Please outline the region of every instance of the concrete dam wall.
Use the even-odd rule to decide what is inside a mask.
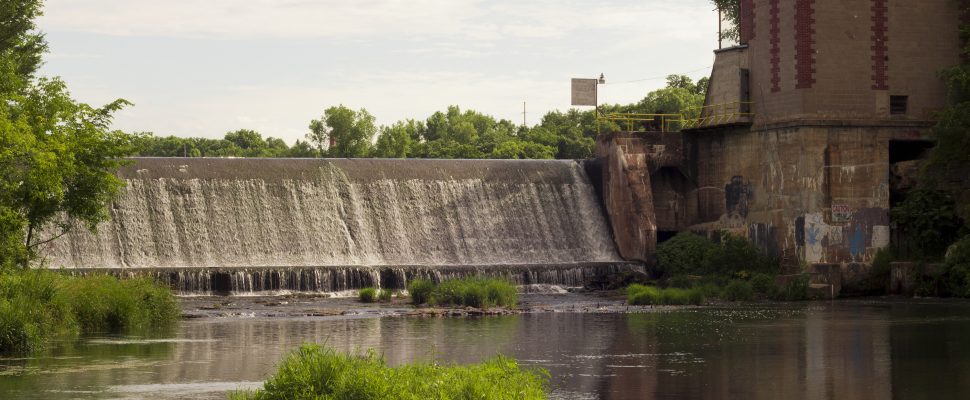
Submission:
[[[522,283],[541,283],[527,277],[548,276],[544,281],[569,280],[615,268],[602,266],[621,263],[595,190],[581,165],[574,161],[528,160],[246,159],[139,158],[118,173],[128,184],[110,210],[111,218],[93,234],[80,228],[42,249],[50,266],[83,270],[91,268],[157,274],[167,271],[188,290],[255,291],[293,287],[328,290],[380,284],[381,276],[399,276],[392,286],[403,286],[410,272],[427,275],[433,270],[500,272]],[[350,283],[335,283],[330,275],[341,276]],[[524,271],[537,269],[560,272],[537,274]],[[201,283],[183,282],[190,276]],[[221,282],[204,282],[224,276]]]

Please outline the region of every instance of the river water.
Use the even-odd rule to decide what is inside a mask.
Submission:
[[[339,315],[309,317],[297,315],[311,303],[342,301],[346,307],[352,300],[308,300],[298,304],[277,304],[276,312],[260,306],[249,312],[224,312],[209,306],[199,317],[182,321],[175,332],[148,337],[89,337],[78,342],[61,344],[46,354],[30,358],[0,360],[0,399],[57,399],[224,398],[226,390],[256,387],[273,372],[280,357],[304,342],[321,342],[347,351],[374,348],[394,364],[416,360],[469,363],[500,353],[517,358],[523,365],[543,367],[551,373],[552,399],[672,399],[687,398],[792,399],[970,399],[970,303],[927,300],[865,300],[675,309],[626,309],[614,301],[606,307],[590,301],[573,311],[559,296],[526,294],[525,301],[534,312],[516,315],[465,318],[384,316],[395,309],[363,309]],[[219,299],[192,299],[186,307],[193,308]],[[559,303],[559,307],[543,308],[544,303]],[[268,303],[250,300],[252,305]]]

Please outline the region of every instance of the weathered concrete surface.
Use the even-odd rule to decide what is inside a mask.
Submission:
[[[603,155],[603,196],[618,252],[625,260],[636,260],[649,264],[653,264],[653,254],[656,243],[656,222],[646,143],[634,136],[613,136],[608,140],[601,141],[606,145],[598,147],[597,153]]]

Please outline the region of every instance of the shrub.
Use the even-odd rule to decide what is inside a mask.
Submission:
[[[751,299],[754,291],[751,283],[739,280],[733,280],[724,288],[724,298],[729,301],[746,301]]]
[[[508,307],[514,307],[517,303],[517,291],[513,285],[507,281],[496,279],[470,278],[443,281],[435,287],[431,293],[429,303],[454,306],[458,305],[486,308],[495,306]]]
[[[377,291],[377,300],[381,302],[390,302],[394,293],[391,290],[387,289],[382,289]]]
[[[358,294],[360,301],[366,303],[371,303],[375,302],[377,295],[377,290],[372,287],[368,287],[360,290]]]
[[[669,240],[657,246],[658,269],[663,273],[669,276],[704,273],[704,259],[708,252],[716,246],[713,242],[704,237],[688,232],[681,232]]]
[[[774,281],[775,281],[774,277],[768,274],[762,273],[757,273],[752,276],[750,281],[752,290],[756,293],[761,294],[766,294],[770,293],[772,289],[775,285]]]
[[[709,282],[701,285],[694,289],[704,297],[709,298],[718,298],[722,297],[722,290],[720,286],[713,282]]]
[[[868,276],[865,280],[863,289],[866,294],[884,294],[890,283],[891,268],[891,264],[895,259],[895,254],[893,250],[889,248],[884,248],[876,252],[872,260],[872,265]]]
[[[65,292],[72,300],[74,312],[82,330],[86,332],[130,332],[165,326],[176,320],[180,313],[177,301],[168,288],[162,286],[147,278],[141,278],[122,280],[110,275],[92,275],[80,278],[68,279],[64,287]]]
[[[633,305],[643,305],[662,304],[661,299],[661,290],[655,287],[636,284],[631,284],[626,290],[628,304]]]
[[[721,237],[721,243],[708,250],[704,258],[704,270],[713,273],[724,273],[731,274],[750,271],[777,273],[780,269],[780,265],[762,254],[760,250],[743,237],[731,234],[726,234]]]
[[[417,279],[409,283],[407,287],[411,300],[414,305],[421,305],[430,301],[430,297],[435,288],[435,284],[429,280]]]
[[[700,291],[692,289],[668,288],[661,291],[661,298],[662,304],[671,305],[689,305],[687,304],[699,305],[703,303],[704,299]]]
[[[943,278],[945,281],[944,285],[949,295],[960,297],[970,297],[970,235],[964,237],[951,246],[947,253],[945,262]]]
[[[902,239],[898,245],[902,256],[915,259],[936,260],[942,259],[949,244],[953,243],[964,229],[964,222],[958,214],[954,200],[946,192],[923,189],[916,189],[909,192],[905,200],[891,210],[891,218],[900,228],[902,232]]]
[[[771,297],[776,300],[793,301],[808,300],[809,277],[806,275],[800,275],[791,278],[782,288],[778,289],[777,288],[771,293]]]
[[[168,327],[179,318],[180,312],[177,300],[169,289],[148,279],[120,280],[112,276],[102,275],[79,277],[70,277],[46,271],[11,271],[0,274],[0,353],[24,353],[41,348],[49,340],[60,337],[73,336],[80,332],[118,333]]]
[[[283,360],[277,373],[267,381],[262,389],[251,392],[235,392],[230,394],[229,399],[249,399],[258,400],[281,399],[437,399],[445,400],[460,399],[518,399],[529,400],[546,398],[548,373],[541,369],[522,369],[515,360],[500,356],[473,365],[441,365],[434,363],[417,363],[390,368],[384,359],[372,352],[361,354],[340,354],[332,349],[306,343]]]

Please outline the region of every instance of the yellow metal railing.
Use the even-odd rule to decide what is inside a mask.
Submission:
[[[718,125],[729,123],[742,122],[747,122],[748,118],[753,117],[753,102],[746,102],[737,101],[717,104],[700,107],[691,108],[684,111],[684,129]]]
[[[601,120],[615,122],[621,129],[625,128],[628,131],[648,131],[671,132],[687,129],[739,122],[747,122],[749,118],[753,116],[753,103],[736,101],[700,107],[689,108],[678,114],[651,114],[629,113],[613,113],[597,116],[597,125]]]
[[[654,131],[669,132],[678,130],[682,121],[682,114],[650,114],[628,113],[611,113],[599,117],[599,119],[617,123],[621,128],[625,128],[629,131]]]

